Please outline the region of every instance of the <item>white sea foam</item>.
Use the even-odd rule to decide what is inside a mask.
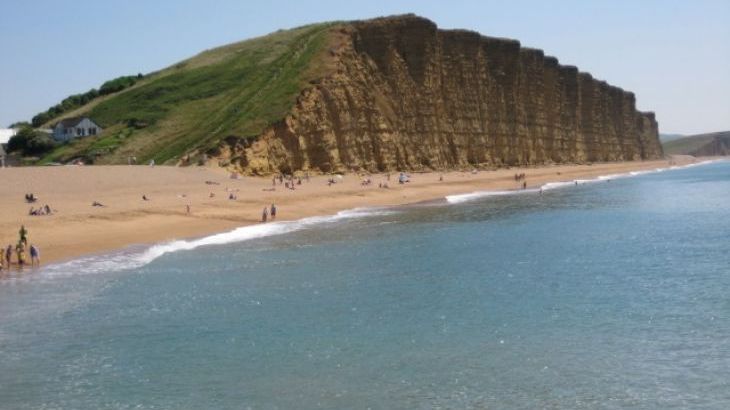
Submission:
[[[584,184],[608,181],[618,179],[642,175],[692,167],[711,163],[724,160],[709,160],[681,166],[673,166],[665,168],[658,168],[650,170],[633,171],[625,173],[602,175],[592,179],[577,179],[569,181],[550,182],[543,185],[539,188],[493,191],[477,191],[465,194],[451,195],[445,197],[446,201],[451,204],[456,204],[483,198],[495,196],[515,195],[529,193],[534,193]]]
[[[139,268],[166,254],[180,251],[191,250],[204,246],[228,244],[284,234],[301,230],[314,226],[349,219],[393,213],[393,210],[381,208],[357,208],[351,210],[341,211],[334,215],[309,217],[293,221],[285,221],[239,227],[233,230],[196,239],[180,240],[157,244],[140,250],[129,249],[125,251],[109,254],[85,257],[61,263],[50,265],[41,272],[46,276],[63,276],[109,272]]]
[[[446,200],[450,203],[453,204],[465,202],[486,197],[512,195],[530,193],[539,191],[535,189],[524,189],[522,190],[491,191],[478,191],[470,193],[464,194],[459,194],[446,196]]]
[[[237,228],[231,231],[191,240],[177,240],[142,248],[132,248],[115,253],[85,257],[47,266],[40,272],[46,277],[101,273],[139,268],[168,253],[195,249],[202,246],[220,245],[279,235],[301,230],[317,225],[355,218],[392,213],[393,209],[375,208],[357,208],[351,210],[341,211],[334,215],[310,217],[294,221],[284,221],[253,225]],[[447,196],[446,200],[452,204],[461,203],[487,197],[536,193],[549,190],[625,177],[664,171],[668,169],[678,169],[701,165],[719,160],[712,160],[681,166],[645,171],[634,171],[624,174],[616,174],[601,176],[595,179],[580,179],[569,181],[547,183],[541,187],[521,190],[493,191],[480,191],[464,194]]]

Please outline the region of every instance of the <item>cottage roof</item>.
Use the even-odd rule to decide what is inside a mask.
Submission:
[[[60,121],[59,124],[60,124],[65,128],[73,127],[75,126],[82,121],[82,120],[87,117],[70,117],[72,118],[67,118]]]

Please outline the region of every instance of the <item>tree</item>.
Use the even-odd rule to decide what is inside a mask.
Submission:
[[[16,135],[10,138],[7,145],[8,151],[13,152],[19,151],[26,155],[36,155],[44,153],[54,148],[56,144],[50,136],[44,133],[36,131],[31,127],[26,126],[20,129]]]
[[[17,121],[19,122],[12,123],[8,128],[18,129],[26,127],[30,127],[31,125],[29,122],[25,121]]]

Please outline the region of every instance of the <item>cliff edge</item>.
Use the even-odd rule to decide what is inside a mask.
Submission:
[[[300,170],[314,172],[430,170],[539,164],[654,159],[662,156],[654,114],[637,112],[634,94],[598,80],[535,49],[523,48],[518,41],[484,36],[465,30],[439,30],[433,22],[410,14],[362,21],[323,23],[299,27],[208,50],[162,70],[135,77],[130,85],[106,93],[90,92],[63,101],[84,102],[82,106],[60,104],[41,114],[48,127],[69,116],[89,116],[104,129],[103,134],[79,138],[59,145],[39,159],[38,163],[67,162],[80,158],[91,164],[126,164],[132,157],[143,163],[190,165],[212,162],[248,174],[288,173]]]
[[[301,94],[290,114],[267,129],[251,144],[230,138],[219,152],[241,171],[255,174],[307,170],[326,172],[360,170],[428,170],[465,167],[654,159],[663,156],[654,113],[637,112],[634,94],[597,80],[573,66],[563,66],[539,50],[521,47],[519,41],[483,36],[474,32],[459,30],[439,30],[433,22],[412,14],[343,24],[332,28],[329,49],[331,71]]]

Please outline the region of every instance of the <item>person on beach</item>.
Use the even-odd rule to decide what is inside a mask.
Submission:
[[[12,252],[13,252],[12,246],[13,245],[9,244],[6,249],[5,254],[6,266],[7,264],[8,268],[10,267],[11,263]]]
[[[31,266],[40,266],[40,260],[39,251],[37,247],[35,245],[31,244],[29,250],[30,250],[31,262]]]
[[[526,189],[527,188],[527,184],[525,180],[523,183],[523,189]]]
[[[267,222],[268,212],[268,208],[266,207],[264,207],[262,213],[262,222]]]
[[[27,244],[27,231],[24,226],[25,225],[21,225],[21,227],[19,231],[19,241],[22,243]]]
[[[277,208],[276,208],[275,204],[272,203],[270,209],[270,211],[271,219],[274,220],[276,219]]]
[[[24,266],[25,262],[25,247],[23,243],[24,242],[19,242],[16,246],[16,252],[18,264],[20,267]]]
[[[190,210],[190,206],[188,203],[186,206],[186,213],[189,215],[191,211]]]

